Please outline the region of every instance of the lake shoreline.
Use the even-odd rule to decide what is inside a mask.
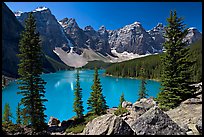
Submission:
[[[116,76],[104,73],[103,75],[106,76],[117,78],[123,78],[136,79],[141,80],[141,78],[133,77],[128,77]],[[158,82],[161,82],[161,80],[157,79],[147,79],[145,80],[150,80]]]

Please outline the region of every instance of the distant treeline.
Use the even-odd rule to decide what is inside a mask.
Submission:
[[[161,61],[160,56],[164,55],[163,54],[162,52],[162,54],[152,55],[127,61],[112,64],[110,67],[106,68],[106,69],[105,73],[109,75],[115,76],[128,77],[132,77],[141,78],[141,74],[140,72],[141,68],[144,68],[145,73],[145,77],[148,79],[153,79],[160,80],[162,66],[161,65]],[[202,78],[202,39],[191,45],[190,46],[190,51],[191,55],[189,56],[190,60],[194,60],[195,62],[196,63],[192,66],[193,72],[192,71],[191,81],[194,82],[200,82]]]

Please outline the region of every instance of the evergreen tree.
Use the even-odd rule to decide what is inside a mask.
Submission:
[[[145,80],[145,72],[143,68],[142,67],[140,72],[141,74],[141,83],[139,92],[139,96],[138,100],[143,99],[141,98],[146,98],[148,94],[146,93],[146,89],[145,85],[147,84]]]
[[[29,125],[30,121],[30,118],[28,112],[24,107],[21,112],[22,118],[22,124],[25,125]]]
[[[36,23],[32,13],[29,13],[27,20],[25,22],[25,29],[21,34],[21,38],[19,44],[19,48],[20,54],[19,52],[18,56],[20,59],[18,73],[20,76],[18,84],[19,84],[19,89],[22,90],[18,93],[23,95],[21,102],[25,108],[25,112],[27,112],[27,118],[31,120],[30,121],[31,127],[35,130],[39,131],[44,129],[46,126],[45,119],[46,115],[44,113],[45,107],[44,102],[47,101],[44,97],[45,91],[44,84],[46,84],[46,82],[39,76],[41,75],[43,71],[42,64],[42,48],[40,44],[39,33],[36,32]]]
[[[2,119],[3,123],[12,123],[11,119],[12,117],[10,106],[8,103],[6,103],[4,109],[3,118]]]
[[[163,45],[166,50],[163,57],[161,58],[162,62],[163,69],[162,72],[162,86],[161,91],[158,95],[157,100],[159,104],[160,108],[166,109],[167,110],[171,108],[173,108],[179,105],[181,101],[182,101],[188,98],[193,94],[194,90],[193,88],[189,86],[190,75],[191,71],[190,66],[191,66],[193,62],[190,62],[188,56],[189,58],[189,47],[186,47],[187,43],[183,41],[183,38],[187,35],[188,31],[189,30],[185,29],[185,24],[183,24],[183,18],[178,18],[177,15],[176,11],[172,12],[171,10],[170,15],[170,16],[171,17],[167,18],[168,26],[166,27],[166,31],[165,38],[167,39],[165,43]]]
[[[122,103],[125,101],[124,94],[123,92],[120,98],[120,102],[119,107],[122,107]]]
[[[83,113],[84,109],[83,108],[82,93],[82,88],[80,87],[79,78],[79,70],[77,69],[76,84],[74,95],[75,95],[74,103],[73,108],[74,108],[74,112],[76,112],[77,116],[77,118],[82,118],[83,117]]]
[[[106,105],[105,95],[104,97],[102,93],[102,88],[99,77],[98,73],[98,69],[96,67],[95,70],[94,78],[93,82],[94,82],[91,88],[92,90],[93,91],[89,94],[91,94],[87,102],[88,106],[88,108],[86,109],[88,109],[92,112],[97,115],[100,115],[106,113],[106,109],[109,107]]]
[[[17,117],[16,122],[17,124],[21,124],[22,120],[21,118],[21,114],[20,103],[18,103],[17,110],[16,111],[16,115]]]

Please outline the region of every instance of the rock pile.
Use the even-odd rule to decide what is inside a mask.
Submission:
[[[157,107],[154,107],[150,109],[137,119],[136,120],[132,127],[137,135],[186,135],[186,132],[181,128],[173,121],[172,122],[171,118]]]
[[[105,114],[107,115],[103,115],[94,119],[88,123],[83,131],[82,135],[133,135],[134,133],[132,129],[130,127],[123,119],[119,117],[114,115],[115,114]]]

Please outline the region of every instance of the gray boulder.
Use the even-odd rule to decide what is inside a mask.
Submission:
[[[144,98],[140,99],[140,100],[135,102],[132,107],[133,110],[136,111],[140,111],[142,109],[148,110],[149,109],[152,107],[156,106],[157,105],[155,101],[154,102],[153,98],[147,98],[149,99],[145,98]]]
[[[107,114],[103,115],[94,119],[88,123],[83,131],[82,135],[133,135],[134,133],[132,129],[130,127],[123,119],[119,117],[114,115],[115,114]]]
[[[48,123],[48,126],[58,126],[60,124],[60,120],[58,120],[58,119],[51,116]]]
[[[132,107],[132,103],[127,101],[123,101],[122,103],[122,107],[125,108],[131,108]]]
[[[202,117],[200,117],[197,122],[196,124],[196,128],[201,135],[202,133]]]
[[[183,128],[182,130],[167,114],[166,114],[157,107],[153,107],[146,112],[137,119],[136,120],[135,122],[131,127],[135,132],[138,135],[186,135],[186,133]]]

